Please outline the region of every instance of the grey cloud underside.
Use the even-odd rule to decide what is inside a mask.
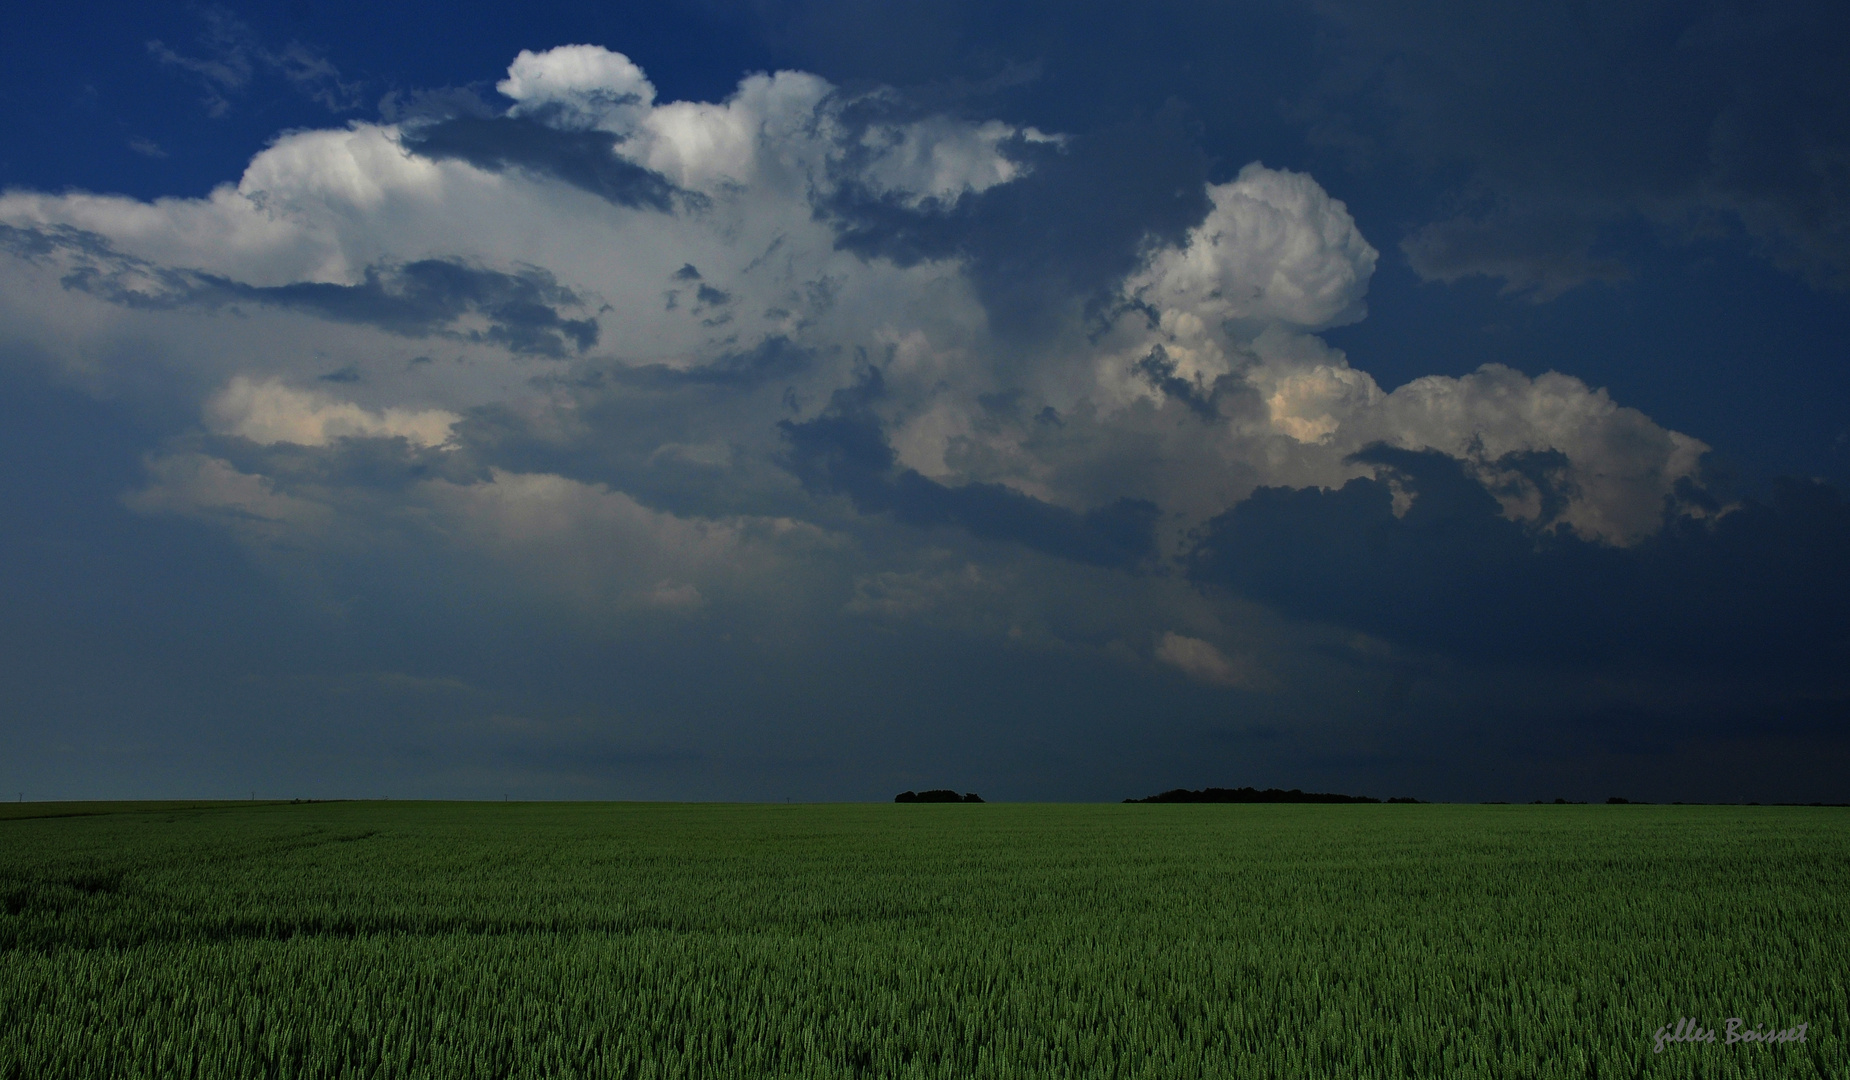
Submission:
[[[486,170],[522,169],[552,177],[620,206],[671,213],[677,197],[692,198],[661,175],[616,155],[615,148],[622,140],[614,133],[598,130],[561,130],[533,118],[462,116],[405,131],[400,140],[407,151],[434,159],[457,159]]]
[[[733,515],[802,516],[807,499],[791,475],[771,460],[779,433],[768,417],[788,411],[786,380],[801,377],[818,362],[818,351],[773,336],[750,349],[727,353],[697,368],[675,368],[659,364],[628,365],[601,359],[575,360],[569,369],[540,375],[532,385],[569,403],[574,425],[566,437],[524,411],[497,402],[467,410],[454,428],[451,455],[475,468],[495,467],[517,473],[550,474],[621,490],[654,509],[695,517]],[[723,461],[689,459],[673,452],[694,443],[725,452]]]
[[[521,354],[560,357],[595,346],[600,332],[595,318],[569,318],[560,309],[583,305],[580,297],[543,269],[528,267],[510,274],[443,259],[425,259],[401,265],[368,267],[358,284],[300,282],[277,286],[257,286],[201,271],[155,265],[115,250],[105,238],[65,226],[29,229],[0,225],[0,247],[30,261],[63,254],[75,262],[60,280],[64,287],[130,308],[162,309],[192,306],[214,309],[243,302],[302,312],[333,321],[368,325],[405,337],[448,336],[489,342]],[[460,331],[450,328],[470,313],[486,318],[488,329]]]
[[[491,327],[478,336],[517,353],[562,357],[574,348],[581,352],[597,343],[599,331],[595,318],[570,319],[560,314],[559,305],[580,305],[580,297],[558,284],[548,272],[532,267],[513,274],[477,268],[456,261],[428,259],[396,267],[368,267],[360,284],[299,283],[270,287],[251,286],[204,274],[203,300],[248,300],[302,311],[337,321],[368,324],[404,336],[423,336],[438,332],[471,312],[487,317]]]
[[[816,349],[800,345],[781,335],[773,335],[747,349],[725,353],[706,363],[690,368],[674,368],[658,364],[630,365],[605,365],[575,373],[570,380],[580,387],[618,385],[640,389],[664,389],[687,386],[708,386],[751,390],[770,381],[797,376],[811,368],[818,354]]]
[[[1161,512],[1149,500],[1124,498],[1085,512],[1055,506],[996,483],[941,484],[910,468],[899,468],[897,457],[878,421],[865,410],[865,403],[883,392],[878,374],[870,369],[857,386],[837,393],[829,410],[813,420],[779,422],[789,449],[783,462],[811,493],[846,495],[861,513],[888,514],[901,523],[917,527],[957,526],[982,539],[1010,541],[1055,557],[1098,566],[1134,568],[1155,553],[1155,527]]]
[[[1209,522],[1193,556],[1192,575],[1203,584],[1225,587],[1298,616],[1357,628],[1391,640],[1477,659],[1542,658],[1633,665],[1758,667],[1828,670],[1850,652],[1850,579],[1841,571],[1841,552],[1850,549],[1850,506],[1833,487],[1804,481],[1782,481],[1767,502],[1749,501],[1718,517],[1696,518],[1683,509],[1718,510],[1698,488],[1686,484],[1665,512],[1663,531],[1637,546],[1618,548],[1580,540],[1566,529],[1531,528],[1503,517],[1496,499],[1455,460],[1440,454],[1373,447],[1356,458],[1382,468],[1379,477],[1352,480],[1337,490],[1266,488]],[[1514,464],[1547,484],[1552,463],[1538,455]],[[1413,497],[1403,516],[1395,516],[1395,486]]]
[[[415,484],[435,480],[458,484],[483,483],[492,478],[482,456],[417,446],[400,437],[341,437],[324,446],[306,446],[284,442],[264,445],[239,436],[195,435],[172,441],[170,449],[194,449],[230,464],[243,474],[263,476],[272,489],[285,494],[301,490],[329,490],[348,489],[376,494],[402,493]]]
[[[65,225],[22,227],[0,223],[0,249],[22,260],[37,262],[60,253],[70,253],[119,261],[128,259],[114,250],[107,239],[97,234]],[[146,265],[138,260],[131,260],[137,265]]]
[[[858,514],[881,515],[914,529],[956,528],[980,539],[1012,542],[1053,557],[1102,567],[1135,568],[1154,556],[1158,507],[1148,500],[1123,498],[1084,513],[1050,504],[995,483],[942,484],[899,465],[881,421],[866,407],[886,392],[877,370],[865,368],[855,385],[835,392],[830,407],[815,419],[765,424],[765,408],[791,408],[778,387],[814,366],[818,353],[776,336],[755,347],[691,369],[595,362],[535,382],[568,398],[581,427],[567,440],[550,435],[517,411],[501,406],[476,407],[455,425],[451,449],[424,451],[397,440],[350,440],[341,462],[324,467],[355,482],[389,485],[438,476],[461,484],[485,477],[490,467],[610,485],[657,509],[700,516],[737,513],[809,516],[805,495],[846,496]],[[691,441],[718,441],[743,452],[723,467],[686,462],[660,453],[663,447]],[[266,450],[243,445],[240,470],[267,471]],[[323,478],[306,464],[321,450],[309,450],[288,455],[297,476]],[[773,431],[781,438],[781,451],[763,438]]]

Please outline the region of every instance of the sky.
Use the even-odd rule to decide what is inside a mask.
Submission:
[[[1179,787],[1278,787],[1433,800],[1850,801],[1850,15],[1838,4],[1225,3],[681,2],[395,5],[295,0],[250,5],[45,4],[17,13],[0,48],[0,789],[16,799],[184,797],[887,800],[901,790],[949,787],[997,800],[1115,801]]]

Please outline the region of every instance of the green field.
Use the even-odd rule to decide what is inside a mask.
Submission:
[[[1850,1017],[1850,811],[1832,808],[1593,806],[889,805],[389,804],[25,804],[0,809],[0,1077],[1343,1077],[1850,1077],[1843,1032]],[[1653,1032],[1682,1016],[1719,1030],[1729,1016],[1769,1029],[1808,1024],[1806,1042],[1653,1045]]]

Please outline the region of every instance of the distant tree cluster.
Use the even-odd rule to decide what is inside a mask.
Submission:
[[[1377,798],[1329,793],[1304,792],[1298,789],[1283,790],[1272,788],[1260,790],[1249,787],[1230,789],[1212,787],[1200,790],[1175,789],[1141,799],[1125,799],[1127,803],[1381,803]],[[1393,798],[1389,803],[1414,803],[1420,800],[1408,798]]]
[[[946,789],[935,789],[922,792],[905,791],[896,796],[894,802],[899,803],[928,802],[933,803],[980,803],[984,801],[977,793],[969,793],[961,795],[954,791]]]

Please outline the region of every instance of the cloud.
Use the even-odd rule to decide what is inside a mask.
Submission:
[[[908,786],[904,768],[990,769],[963,786],[1030,797],[1109,797],[1212,783],[1367,791],[1385,771],[1429,775],[1398,790],[1507,799],[1537,778],[1537,753],[1580,769],[1586,747],[1639,763],[1631,776],[1684,776],[1725,737],[1764,756],[1770,792],[1797,768],[1825,777],[1843,697],[1842,496],[1808,483],[1738,503],[1704,486],[1706,446],[1590,377],[1573,351],[1499,367],[1442,355],[1426,371],[1377,367],[1369,332],[1326,333],[1405,301],[1401,255],[1430,277],[1496,276],[1540,301],[1625,261],[1610,229],[1639,207],[1673,238],[1756,212],[1768,259],[1831,245],[1830,199],[1792,200],[1804,176],[1753,187],[1831,139],[1809,111],[1767,148],[1723,147],[1747,172],[1695,199],[1603,170],[1586,123],[1548,108],[1575,80],[1484,73],[1484,101],[1400,96],[1399,70],[1318,89],[1326,121],[1354,120],[1356,173],[1300,147],[1290,47],[1224,63],[1229,27],[1293,15],[1155,7],[1130,31],[1072,42],[1062,20],[1123,31],[1122,12],[1071,6],[1010,16],[1046,46],[1038,82],[981,85],[997,68],[894,90],[787,69],[749,76],[717,100],[670,101],[628,57],[589,45],[521,54],[492,102],[470,90],[403,91],[373,120],[283,133],[207,195],[156,199],[12,189],[0,196],[0,433],[9,450],[3,530],[8,710],[72,743],[112,728],[176,752],[136,758],[138,773],[204,778],[323,767],[327,790],[413,776],[433,796],[514,791],[594,797],[868,797]],[[908,14],[903,57],[975,56],[944,24],[1000,25],[949,4]],[[1447,108],[1499,113],[1484,141],[1410,138]],[[1520,160],[1528,109],[1563,162]],[[237,109],[272,73],[250,53],[248,83],[215,91]],[[57,410],[13,388],[37,380],[83,406]],[[868,49],[893,57],[889,17],[869,18]],[[1783,128],[1751,109],[1737,139]]]
[[[1160,510],[1147,500],[1123,498],[1111,504],[1081,512],[1049,504],[1000,484],[976,483],[952,486],[935,482],[913,469],[897,468],[898,457],[875,422],[859,408],[859,400],[882,393],[877,373],[869,372],[868,380],[852,392],[839,392],[833,410],[811,421],[779,423],[790,445],[789,464],[809,490],[823,494],[846,494],[863,513],[890,513],[901,522],[918,527],[957,525],[982,538],[1014,541],[1050,555],[1098,565],[1131,567],[1155,552],[1154,527]]]
[[[1543,525],[1564,524],[1582,537],[1626,545],[1658,531],[1663,505],[1682,485],[1701,482],[1701,463],[1709,447],[1690,436],[1663,429],[1636,410],[1617,405],[1605,391],[1592,389],[1573,377],[1550,371],[1533,379],[1494,363],[1463,377],[1426,376],[1409,382],[1381,399],[1349,436],[1356,445],[1380,440],[1401,448],[1438,450],[1465,463],[1480,483],[1496,496],[1506,516]],[[1559,501],[1547,505],[1535,477],[1511,471],[1502,462],[1538,455],[1555,455]]]
[[[235,417],[241,429],[275,441],[269,453],[247,453],[237,447],[173,448],[148,460],[147,484],[125,497],[129,507],[144,514],[185,517],[224,528],[244,543],[259,563],[298,578],[298,585],[337,591],[357,565],[388,571],[423,589],[531,608],[537,604],[561,613],[587,632],[602,635],[662,612],[693,614],[716,603],[749,604],[764,618],[777,618],[781,592],[811,575],[803,566],[829,546],[818,530],[784,518],[690,518],[648,509],[626,494],[554,475],[417,467],[400,446],[395,459],[411,466],[388,478],[379,474],[379,453],[391,454],[390,439],[406,437],[378,429],[395,421],[424,438],[431,418],[370,417],[329,402],[306,415]],[[303,439],[328,439],[318,451]]]
[[[208,303],[242,299],[310,312],[335,321],[367,323],[404,336],[429,336],[443,330],[501,344],[512,352],[563,357],[572,345],[580,352],[595,344],[599,331],[595,318],[567,319],[555,305],[579,305],[580,299],[569,290],[560,288],[546,271],[531,269],[510,274],[484,270],[445,260],[423,260],[400,267],[367,267],[361,282],[354,285],[314,282],[258,288],[205,275],[186,301]],[[454,331],[448,327],[472,312],[486,316],[486,329]]]
[[[522,50],[510,66],[507,78],[497,84],[497,91],[516,102],[515,113],[562,113],[575,124],[629,128],[647,113],[655,98],[655,89],[638,66],[627,57],[594,45],[567,45],[540,52]]]
[[[285,442],[305,446],[325,446],[337,438],[403,438],[420,447],[440,446],[451,440],[451,428],[461,417],[442,410],[411,410],[396,408],[372,411],[321,393],[292,389],[274,380],[260,383],[238,376],[206,403],[205,414],[213,429],[266,445]]]
[[[1517,221],[1510,213],[1475,217],[1461,216],[1421,226],[1404,238],[1400,246],[1414,272],[1424,280],[1452,283],[1474,275],[1502,280],[1504,295],[1520,295],[1536,303],[1548,302],[1577,287],[1592,282],[1613,283],[1630,279],[1631,271],[1618,259],[1594,257],[1591,253],[1599,238],[1598,223],[1573,212],[1553,214],[1532,213]]]
[[[258,71],[282,78],[297,92],[334,112],[351,111],[360,105],[360,85],[343,80],[337,68],[317,51],[293,40],[278,50],[269,48],[247,24],[225,9],[209,6],[198,13],[205,25],[197,40],[205,55],[189,56],[179,52],[157,39],[146,42],[148,53],[162,65],[189,73],[207,89],[203,102],[210,116],[223,117],[231,111],[231,98],[247,90]]]
[[[513,612],[591,651],[746,648],[846,657],[871,633],[915,643],[938,634],[1030,651],[1122,688],[1144,679],[1211,712],[1230,688],[1321,687],[1333,624],[1406,647],[1502,660],[1531,640],[1549,657],[1616,657],[1620,648],[1563,605],[1632,565],[1712,571],[1701,536],[1732,537],[1750,521],[1702,491],[1704,446],[1568,374],[1499,368],[1414,379],[1389,392],[1322,333],[1365,317],[1378,256],[1340,196],[1306,173],[1251,163],[1220,184],[1177,110],[1057,134],[790,71],[748,76],[721,102],[662,101],[637,64],[608,50],[577,46],[516,57],[495,108],[444,99],[400,121],[285,133],[208,196],[151,200],[13,190],[0,196],[0,352],[100,398],[135,402],[150,433],[125,501],[142,517],[226,538],[307,609],[338,620],[372,602],[399,611]],[[1639,615],[1640,640],[1678,641]]]
[[[867,514],[929,533],[949,529],[1095,565],[1134,566],[1183,549],[1187,532],[1265,485],[1339,485],[1371,470],[1353,454],[1372,443],[1441,451],[1468,463],[1511,520],[1563,522],[1589,539],[1628,544],[1658,529],[1664,494],[1696,473],[1704,447],[1566,376],[1489,368],[1462,378],[1418,379],[1388,394],[1317,333],[1362,318],[1377,255],[1341,202],[1306,174],[1252,164],[1214,185],[1178,116],[1168,112],[1074,136],[931,113],[890,90],[846,92],[803,72],[748,76],[725,102],[664,102],[629,58],[587,45],[518,56],[499,90],[513,103],[502,114],[286,134],[208,198],[156,200],[12,192],[0,197],[15,331],[104,384],[129,372],[109,357],[136,347],[205,399],[230,387],[347,386],[365,416],[442,415],[470,467],[530,470],[642,494],[679,512],[800,514],[833,520],[832,495]],[[716,467],[661,448],[723,445]],[[563,362],[546,374],[509,368],[531,358]]]
[[[1696,9],[1652,4],[1610,4],[1591,14],[1511,5],[1496,10],[1438,0],[1387,17],[1369,5],[1342,1],[1317,7],[1333,33],[1328,70],[1304,98],[1350,131],[1368,130],[1374,151],[1431,173],[1463,173],[1462,194],[1497,205],[1494,213],[1446,217],[1414,230],[1405,245],[1414,269],[1427,279],[1448,281],[1476,273],[1504,279],[1507,289],[1541,302],[1587,282],[1618,280],[1630,272],[1623,261],[1596,253],[1614,233],[1647,220],[1671,236],[1694,241],[1724,229],[1746,233],[1767,259],[1818,287],[1839,289],[1850,283],[1850,213],[1841,179],[1850,121],[1841,57],[1850,27],[1828,3],[1788,2],[1764,10],[1729,2]]]
[[[1679,513],[1677,495],[1703,503],[1701,491],[1686,482],[1662,509],[1666,528],[1625,549],[1578,538],[1572,531],[1511,519],[1466,463],[1435,451],[1409,451],[1380,446],[1357,455],[1380,472],[1336,488],[1265,488],[1210,522],[1193,554],[1192,575],[1302,617],[1349,626],[1394,641],[1478,660],[1529,658],[1639,666],[1770,665],[1804,668],[1832,664],[1850,641],[1847,580],[1827,554],[1850,537],[1850,505],[1829,486],[1793,481],[1776,486],[1770,503],[1750,500],[1726,510],[1709,503],[1704,514]],[[1505,461],[1506,468],[1545,476],[1550,461]]]
[[[1075,305],[1104,301],[1156,246],[1177,242],[1207,209],[1206,164],[1178,113],[1172,111],[1074,136],[1056,138],[1031,130],[963,145],[962,157],[980,145],[993,147],[995,163],[977,174],[985,180],[1007,174],[1008,181],[947,191],[900,187],[856,177],[832,186],[818,207],[837,230],[836,244],[865,257],[889,259],[901,265],[948,259],[961,260],[994,328],[1007,336],[1048,335],[1073,317]],[[878,174],[881,162],[863,149],[849,159]],[[874,145],[892,150],[892,141],[874,138]]]
[[[1247,677],[1241,666],[1208,641],[1171,632],[1165,632],[1156,644],[1154,655],[1159,662],[1169,665],[1196,679],[1216,685],[1239,686],[1247,682]]]
[[[1196,3],[1146,4],[1134,26],[1107,3],[1019,3],[1004,20],[973,1],[873,8],[841,0],[801,0],[725,9],[725,19],[748,25],[781,56],[841,77],[912,83],[965,102],[977,87],[1030,63],[1038,79],[977,98],[1059,125],[1181,103],[1210,147],[1296,163],[1314,162],[1325,185],[1339,180],[1366,192],[1379,244],[1412,240],[1411,262],[1431,280],[1500,277],[1512,294],[1534,302],[1646,268],[1652,247],[1676,248],[1730,234],[1747,238],[1761,257],[1822,289],[1844,287],[1850,240],[1842,167],[1850,135],[1850,97],[1842,67],[1850,30],[1838,6],[1819,0],[1688,5],[1632,1],[1597,9],[1425,0],[1393,10],[1347,0],[1207,9]]]
[[[183,306],[224,307],[242,301],[307,312],[333,321],[368,324],[401,336],[452,335],[496,343],[516,353],[563,357],[571,344],[581,352],[595,344],[599,331],[595,318],[567,319],[560,308],[581,305],[581,299],[543,270],[527,266],[510,273],[483,269],[454,260],[426,259],[399,266],[367,266],[356,284],[310,281],[260,287],[199,270],[161,266],[116,250],[108,238],[66,225],[35,229],[1,226],[0,244],[35,259],[56,259],[63,270],[60,285],[129,308],[163,309]],[[488,325],[480,329],[454,329],[454,324],[472,314],[484,316]]]
[[[1256,330],[1278,326],[1317,330],[1360,320],[1366,312],[1363,298],[1378,255],[1361,235],[1343,203],[1330,197],[1310,176],[1248,164],[1232,182],[1207,188],[1212,207],[1205,220],[1190,230],[1183,245],[1162,250],[1125,287],[1135,298],[1178,319],[1198,320],[1200,328],[1232,324],[1235,337],[1257,337]],[[1181,332],[1202,332],[1191,322]]]
[[[454,158],[489,171],[518,166],[553,177],[624,207],[646,207],[665,212],[672,210],[675,188],[662,176],[613,153],[620,137],[605,131],[563,131],[520,117],[478,117],[462,116],[441,121],[406,132],[401,142],[409,151],[436,159]]]

